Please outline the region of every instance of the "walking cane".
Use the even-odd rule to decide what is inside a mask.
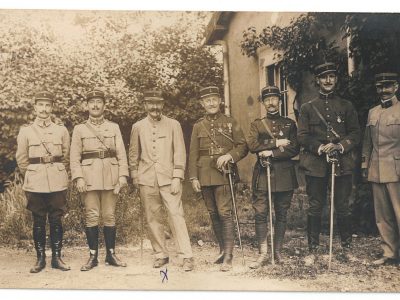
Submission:
[[[241,235],[238,217],[237,209],[236,205],[233,180],[232,176],[233,170],[232,172],[232,167],[231,163],[228,163],[228,170],[227,170],[229,181],[230,188],[232,201],[233,205],[235,219],[238,236],[240,248],[241,248],[242,256],[242,265],[246,265],[245,264],[244,252],[241,239]]]
[[[271,240],[271,262],[273,266],[275,264],[274,255],[274,236],[273,232],[274,232],[273,228],[272,215],[272,202],[271,183],[271,161],[269,156],[266,161],[267,175],[268,191],[269,211],[270,234]]]
[[[135,192],[134,199],[139,198],[140,219],[140,260],[142,265],[143,263],[143,229],[144,225],[143,216],[143,211],[142,202],[140,196],[140,191],[138,187]]]
[[[329,256],[328,271],[332,270],[331,269],[332,252],[333,244],[333,232],[334,212],[334,199],[335,179],[335,166],[338,161],[336,157],[333,155],[328,155],[327,153],[327,161],[332,164],[331,165],[331,182],[330,213],[330,230],[329,251]]]

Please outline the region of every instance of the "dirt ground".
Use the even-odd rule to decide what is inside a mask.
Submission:
[[[217,248],[211,243],[193,246],[195,261],[195,270],[191,272],[185,272],[181,270],[179,260],[173,252],[173,245],[170,240],[171,258],[170,264],[161,270],[167,273],[168,281],[159,270],[151,267],[153,259],[148,241],[145,241],[145,250],[141,261],[139,247],[132,245],[118,248],[116,253],[128,263],[128,268],[117,268],[104,265],[104,250],[100,250],[100,263],[98,267],[89,272],[80,272],[80,266],[86,261],[88,254],[86,247],[70,246],[64,247],[64,260],[71,266],[72,270],[67,272],[56,271],[50,267],[50,260],[51,252],[47,248],[47,268],[38,274],[30,274],[29,269],[35,259],[35,253],[31,247],[19,248],[0,247],[0,288],[34,288],[57,289],[104,289],[111,290],[115,289],[136,290],[232,290],[255,291],[336,291],[367,292],[400,292],[400,270],[395,266],[372,267],[371,262],[379,251],[379,239],[371,237],[359,237],[355,238],[354,254],[358,257],[356,262],[347,262],[340,258],[340,250],[335,250],[331,272],[327,271],[327,251],[322,250],[318,263],[313,266],[305,266],[303,260],[306,254],[304,237],[295,233],[289,233],[290,240],[284,248],[285,262],[281,265],[268,265],[258,270],[250,270],[248,266],[250,262],[255,260],[257,253],[254,247],[246,245],[244,250],[246,266],[242,266],[241,251],[236,247],[233,271],[225,273],[220,272],[218,266],[211,263],[217,252]],[[326,236],[320,244],[328,242]]]

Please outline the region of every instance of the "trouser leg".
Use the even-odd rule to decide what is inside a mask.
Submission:
[[[349,199],[352,189],[352,176],[350,175],[335,177],[335,191],[334,204],[337,223],[341,240],[341,244],[343,248],[350,248],[352,240],[352,225],[349,207]]]
[[[156,259],[162,259],[168,257],[168,252],[166,246],[164,227],[162,223],[162,217],[161,213],[162,209],[162,205],[160,191],[158,186],[153,187],[149,186],[140,185],[140,195],[144,210],[149,231],[149,236],[155,255]]]
[[[327,193],[328,177],[322,177],[306,176],[306,189],[308,197],[309,203],[307,226],[308,244],[310,252],[314,251],[318,248],[319,244],[319,238],[321,227],[321,217],[322,209]]]
[[[289,191],[285,192],[278,192],[274,193],[274,204],[275,214],[276,220],[275,218],[274,233],[274,257],[276,260],[278,262],[282,260],[281,252],[283,245],[284,237],[286,229],[287,217],[287,212],[290,207],[291,202],[293,194],[293,191]]]
[[[383,256],[386,258],[397,259],[399,254],[399,250],[400,238],[399,234],[400,230],[399,226],[400,218],[400,183],[372,183],[373,194],[374,198],[374,203],[376,222],[381,238],[381,246],[383,250]]]
[[[171,194],[171,185],[167,185],[160,187],[160,194],[168,215],[168,221],[175,240],[178,256],[184,259],[187,258],[192,258],[193,256],[190,240],[185,219],[184,218],[184,213],[183,206],[181,198],[182,192],[182,186],[179,193],[175,195]]]
[[[205,204],[206,207],[210,216],[211,221],[213,230],[219,246],[219,254],[214,263],[219,264],[223,263],[224,253],[224,246],[222,228],[222,222],[218,210],[216,202],[215,193],[215,187],[211,186],[202,188],[202,193]]]
[[[259,268],[267,262],[268,256],[267,228],[268,212],[268,191],[254,190],[252,197],[252,204],[255,214],[255,232],[259,250],[259,258],[248,267],[255,269]]]

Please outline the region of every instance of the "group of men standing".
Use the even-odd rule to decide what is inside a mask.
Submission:
[[[33,231],[37,260],[31,272],[36,273],[45,268],[46,216],[49,220],[52,255],[52,267],[65,271],[70,270],[61,257],[63,231],[61,219],[66,210],[66,191],[68,187],[68,168],[76,188],[81,194],[85,207],[86,236],[89,248],[89,260],[82,266],[81,271],[89,271],[98,265],[99,218],[102,214],[107,265],[127,267],[115,254],[115,208],[120,190],[127,185],[129,175],[135,187],[139,191],[149,231],[149,236],[155,255],[154,268],[160,268],[169,262],[161,211],[165,207],[178,255],[182,260],[182,267],[186,272],[194,269],[193,255],[181,200],[182,187],[186,166],[186,152],[181,126],[177,121],[162,114],[165,101],[161,90],[144,91],[144,106],[148,116],[132,125],[128,156],[126,153],[119,126],[103,117],[107,98],[101,90],[92,90],[86,97],[89,119],[73,129],[71,145],[68,130],[61,124],[53,123],[50,117],[53,107],[54,97],[49,91],[36,94],[34,107],[36,114],[35,122],[22,127],[18,136],[17,163],[24,177],[24,188],[28,202],[27,207],[33,214]],[[272,85],[262,88],[260,99],[266,109],[266,116],[252,122],[247,139],[235,118],[222,114],[220,110],[221,98],[218,87],[210,86],[200,90],[200,103],[207,114],[194,124],[190,145],[188,173],[194,191],[202,194],[220,250],[214,263],[221,264],[221,271],[231,271],[235,236],[231,195],[227,171],[250,152],[257,154],[252,183],[252,202],[255,213],[255,232],[259,247],[259,257],[249,267],[255,269],[269,262],[267,237],[269,205],[271,199],[275,212],[275,222],[273,238],[273,253],[277,263],[283,259],[281,253],[286,227],[286,217],[294,191],[298,186],[293,158],[300,153],[300,168],[304,169],[309,203],[307,223],[309,253],[314,259],[318,251],[322,209],[326,199],[332,163],[336,165],[335,174],[334,205],[343,251],[351,259],[350,249],[352,236],[349,204],[355,160],[354,149],[359,144],[361,135],[357,114],[352,104],[335,93],[337,78],[336,66],[330,62],[315,67],[316,81],[319,87],[319,96],[304,104],[301,108],[297,127],[293,120],[280,116],[280,89]],[[400,104],[395,95],[398,88],[397,73],[383,73],[376,76],[376,88],[382,104],[370,110],[363,148],[363,169],[368,170],[368,180],[372,182],[377,223],[382,239],[383,257],[374,263],[378,265],[397,263],[399,255],[400,230]]]

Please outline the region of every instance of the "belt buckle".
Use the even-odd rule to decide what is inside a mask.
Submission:
[[[99,157],[100,159],[104,159],[105,157],[105,151],[99,151]]]
[[[223,153],[223,148],[210,148],[209,151],[210,156],[218,155]]]
[[[53,156],[44,156],[46,157],[41,157],[41,161],[44,163],[52,163],[53,161]]]

